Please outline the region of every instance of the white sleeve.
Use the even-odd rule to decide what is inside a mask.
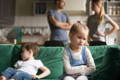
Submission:
[[[41,60],[37,60],[36,65],[37,68],[43,67],[44,65]]]
[[[69,61],[69,58],[66,52],[66,50],[64,54],[64,66],[65,66],[65,70],[67,74],[76,74],[77,73],[81,74],[81,75],[88,75],[95,70],[95,64],[94,64],[94,61],[91,55],[90,55],[91,53],[90,52],[87,52],[87,60],[88,60],[88,65],[80,65],[80,66],[71,66],[70,61]],[[88,50],[87,50],[88,51]]]
[[[106,21],[110,21],[111,20],[111,16],[110,18],[106,13],[105,16]]]
[[[96,67],[92,56],[90,51],[86,46],[86,52],[87,62],[87,66],[84,70],[84,73],[82,74],[88,75],[95,71],[96,69]]]
[[[14,65],[15,68],[18,68],[19,66],[19,61],[17,61]]]

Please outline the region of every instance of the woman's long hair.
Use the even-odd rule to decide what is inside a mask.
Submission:
[[[92,5],[96,4],[97,5],[100,7],[100,14],[98,15],[99,17],[99,24],[101,24],[104,20],[104,16],[105,12],[104,7],[104,0],[92,0]]]

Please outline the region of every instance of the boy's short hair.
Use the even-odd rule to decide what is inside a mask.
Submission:
[[[22,45],[22,51],[25,50],[29,51],[30,50],[34,51],[33,52],[33,56],[36,57],[38,53],[39,50],[37,44],[31,43],[26,43]]]

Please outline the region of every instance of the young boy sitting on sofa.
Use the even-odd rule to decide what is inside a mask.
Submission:
[[[50,70],[45,66],[44,65],[41,60],[35,60],[34,56],[35,57],[37,55],[38,51],[37,45],[33,44],[27,44],[29,43],[25,44],[22,46],[22,51],[21,56],[22,60],[17,61],[15,65],[13,66],[16,68],[8,68],[3,72],[1,73],[0,80],[9,80],[7,79],[14,80],[21,80],[25,79],[29,80],[33,80],[39,78],[37,79],[43,78],[49,75],[50,74]],[[36,75],[38,71],[39,70],[43,71],[44,72],[38,75]]]

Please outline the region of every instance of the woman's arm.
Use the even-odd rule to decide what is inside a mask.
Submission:
[[[109,22],[112,26],[112,29],[110,31],[106,32],[105,36],[106,35],[109,35],[114,32],[120,29],[118,24],[114,21],[107,15],[104,16],[108,19],[108,24]]]
[[[43,78],[47,76],[51,73],[49,69],[47,67],[43,66],[43,67],[38,68],[44,72],[38,75],[33,75],[33,78],[38,78],[39,79]]]

